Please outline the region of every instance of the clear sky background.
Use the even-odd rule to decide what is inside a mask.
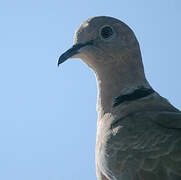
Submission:
[[[0,0],[0,7],[0,112],[0,180],[96,180],[94,158],[96,131],[96,123],[97,119],[96,106],[97,90],[95,77],[92,71],[78,59],[72,59],[63,64],[60,68],[57,68],[56,62],[60,54],[72,46],[74,32],[81,23],[89,17],[101,15],[113,16],[127,23],[134,31],[140,43],[146,75],[153,88],[158,91],[161,95],[169,99],[176,107],[181,109],[181,24],[181,0],[154,0],[150,1],[140,0],[121,0],[117,1],[95,0],[88,1],[84,0],[70,1],[72,0],[30,0],[25,1],[21,0]]]

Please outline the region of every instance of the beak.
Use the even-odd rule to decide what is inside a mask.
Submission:
[[[87,46],[88,45],[93,45],[93,43],[94,42],[90,41],[86,43],[81,43],[73,45],[70,49],[63,53],[59,58],[57,64],[58,66],[62,63],[66,61],[68,59],[75,55],[79,54],[80,52],[79,50],[83,47]]]

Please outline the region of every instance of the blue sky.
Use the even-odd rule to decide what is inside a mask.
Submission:
[[[161,95],[169,99],[176,107],[181,109],[181,85],[180,81],[181,73],[180,69],[181,65],[181,48],[180,44],[181,40],[181,13],[180,9],[181,5],[181,1],[177,0],[155,0],[149,1],[141,0],[133,1],[129,0],[113,1],[94,0],[90,1],[82,0],[73,1],[67,0],[37,1],[33,0],[29,1],[17,0],[12,1],[8,0],[0,2],[0,81],[1,85],[0,94],[0,179],[5,180],[66,180],[70,179],[79,180],[91,180],[96,179],[95,170],[94,155],[96,131],[96,103],[97,93],[95,77],[92,71],[78,59],[72,59],[63,64],[60,68],[57,68],[56,63],[58,56],[72,45],[74,32],[81,22],[92,16],[104,15],[116,17],[129,25],[135,33],[140,43],[146,75],[153,88],[158,91]]]

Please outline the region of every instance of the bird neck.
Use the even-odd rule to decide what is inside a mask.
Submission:
[[[150,88],[150,86],[145,77],[144,71],[142,63],[140,60],[140,64],[133,65],[121,64],[110,64],[101,68],[96,70],[96,77],[98,89],[98,93],[97,108],[99,118],[103,116],[107,113],[112,113],[114,100],[117,97],[123,95],[121,94],[126,94],[131,92],[140,87]]]

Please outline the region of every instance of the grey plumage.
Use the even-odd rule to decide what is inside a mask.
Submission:
[[[128,112],[122,117],[108,124],[103,126],[101,130],[104,135],[104,140],[102,140],[103,136],[101,135],[97,145],[99,160],[98,164],[100,164],[102,170],[103,168],[103,173],[107,174],[108,178],[112,179],[129,180],[143,179],[154,180],[170,180],[181,179],[181,114],[178,110],[174,108],[164,99],[157,94],[154,94],[144,99],[140,99],[139,102],[132,102],[131,104],[127,104],[126,108],[130,108],[136,107],[132,112]],[[104,119],[104,121],[108,121],[108,119]],[[145,106],[141,107],[143,103]],[[160,101],[164,101],[161,104]]]
[[[88,19],[76,30],[74,46],[59,58],[58,65],[70,58],[80,58],[90,67],[95,71],[98,88],[98,101],[97,106],[98,116],[96,146],[96,171],[98,180],[181,180],[181,112],[170,104],[166,99],[162,97],[152,89],[145,77],[139,44],[132,30],[124,23],[114,18],[102,16]]]

